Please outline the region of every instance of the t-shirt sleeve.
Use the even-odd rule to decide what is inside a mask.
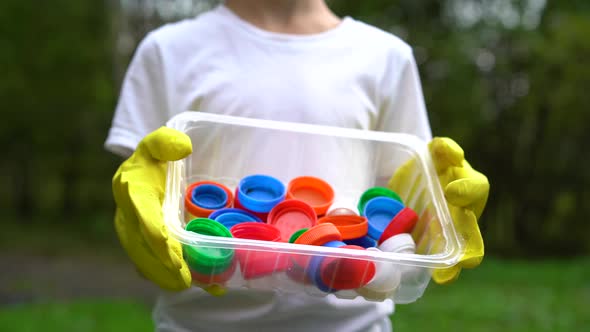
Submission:
[[[405,56],[391,61],[391,69],[386,73],[387,77],[384,81],[379,121],[377,125],[377,130],[386,132],[405,133],[415,135],[427,142],[432,139],[432,135],[417,65],[410,48]],[[392,175],[394,170],[406,161],[408,157],[389,145],[385,144],[378,149],[379,157],[377,181],[379,185],[385,185]]]
[[[148,34],[144,40],[140,43],[133,57],[125,75],[111,127],[104,145],[107,150],[124,157],[129,156],[143,137],[165,124],[168,118],[167,96],[164,81],[165,79],[161,56],[154,35]]]
[[[428,141],[432,139],[432,135],[422,89],[418,69],[414,58],[411,51],[399,63],[398,74],[393,67],[392,73],[388,73],[389,77],[387,81],[391,84],[385,84],[384,88],[392,91],[384,91],[384,95],[380,110],[381,116],[377,127],[379,131],[405,133],[416,135],[422,139]]]

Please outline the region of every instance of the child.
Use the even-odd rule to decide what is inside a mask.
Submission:
[[[129,156],[145,136],[164,125],[169,118],[182,111],[193,110],[248,117],[372,130],[411,133],[427,141],[432,138],[416,64],[410,47],[397,37],[349,17],[339,18],[331,12],[323,0],[227,0],[212,10],[193,19],[167,25],[149,34],[141,43],[128,69],[110,132],[105,144],[107,149],[122,156]],[[165,292],[158,301],[153,315],[157,331],[391,331],[390,318],[394,308],[391,301],[376,303],[360,300],[340,300],[334,297],[318,298],[305,295],[283,295],[272,292],[232,291],[221,297],[214,297],[199,288],[193,287],[180,292]],[[117,230],[127,251],[134,245],[121,230],[127,220],[121,216],[121,225]],[[186,288],[174,286],[144,272],[146,276],[164,288],[173,289]],[[148,269],[146,262],[133,259],[141,272]],[[116,196],[119,209],[124,210]]]

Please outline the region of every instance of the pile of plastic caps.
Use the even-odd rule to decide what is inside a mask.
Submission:
[[[383,187],[370,188],[362,194],[358,202],[358,214],[351,209],[332,207],[335,195],[332,187],[320,178],[308,176],[295,177],[286,185],[274,177],[258,174],[242,178],[234,192],[221,183],[210,181],[199,181],[187,186],[184,200],[187,218],[186,230],[204,235],[223,237],[350,249],[405,253],[415,253],[415,244],[410,234],[419,218],[411,208],[404,206],[401,199],[395,192]],[[199,284],[225,284],[234,274],[238,265],[244,280],[260,278],[278,272],[286,272],[290,279],[303,284],[310,284],[327,293],[354,289],[362,296],[379,300],[388,298],[399,284],[399,274],[395,273],[393,264],[363,259],[340,258],[323,255],[288,254],[278,251],[214,248],[184,245],[183,250],[194,281]]]

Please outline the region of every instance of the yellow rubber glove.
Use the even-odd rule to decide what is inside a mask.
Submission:
[[[117,206],[115,218],[116,231],[123,247],[142,275],[164,289],[174,291],[182,290],[191,287],[191,275],[188,267],[183,258],[182,247],[180,243],[169,235],[163,221],[162,208],[164,193],[167,162],[183,159],[192,152],[192,145],[189,137],[179,131],[166,127],[162,127],[143,138],[130,158],[123,162],[114,176],[112,183],[114,198]],[[224,288],[213,286],[208,287],[204,286],[205,290],[214,295],[220,295],[224,292]]]
[[[458,264],[449,268],[434,270],[432,276],[434,281],[439,284],[447,284],[457,279],[462,268],[476,268],[481,262],[484,255],[484,245],[477,221],[481,215],[486,204],[489,192],[489,183],[487,177],[481,173],[473,169],[465,159],[463,150],[456,142],[449,138],[436,137],[429,144],[429,148],[447,203],[456,230],[464,242],[465,251]],[[413,170],[415,160],[411,160],[399,168],[389,182],[389,186],[393,191],[400,190],[400,186],[406,185],[408,181],[404,181]]]

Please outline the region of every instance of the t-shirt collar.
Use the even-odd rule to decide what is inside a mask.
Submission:
[[[353,20],[351,17],[347,16],[343,17],[339,25],[333,28],[320,33],[305,35],[290,34],[273,32],[262,29],[243,19],[236,14],[222,3],[217,6],[218,7],[213,10],[227,19],[232,21],[235,25],[260,38],[278,41],[291,42],[301,42],[316,41],[328,38],[330,38],[343,33],[343,32]]]

